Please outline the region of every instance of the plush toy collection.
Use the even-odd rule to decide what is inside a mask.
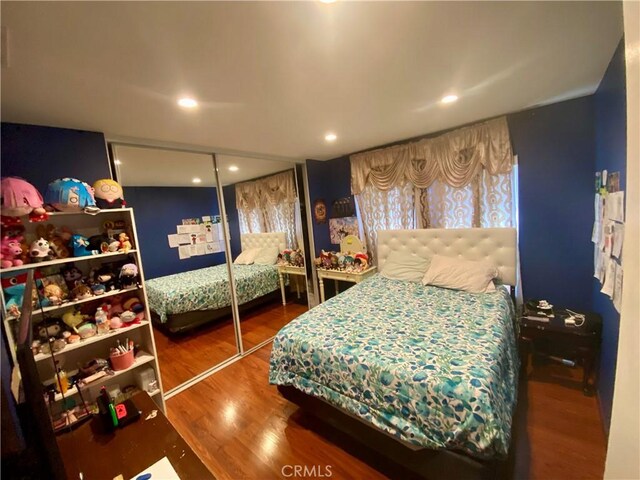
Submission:
[[[360,272],[366,270],[369,265],[369,260],[368,255],[364,252],[335,252],[322,250],[320,257],[316,258],[314,261],[316,268],[349,272]]]
[[[285,265],[297,267],[304,267],[304,255],[301,249],[291,250],[293,249],[286,249],[279,253],[276,264],[279,265]]]

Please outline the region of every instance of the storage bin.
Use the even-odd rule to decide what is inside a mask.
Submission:
[[[135,360],[133,350],[130,350],[125,353],[113,354],[110,355],[110,360],[113,370],[115,371],[127,369],[133,365]]]

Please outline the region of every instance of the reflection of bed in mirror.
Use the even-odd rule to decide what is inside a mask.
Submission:
[[[147,281],[147,291],[153,324],[165,332],[174,333],[184,332],[196,327],[231,315],[231,297],[227,266],[223,264],[157,278]],[[278,253],[286,247],[285,233],[280,232],[274,233],[254,233],[241,235],[241,251],[246,252],[258,248],[266,254],[260,263],[242,264],[233,263],[233,267],[238,305],[242,312],[279,298],[280,290],[278,270],[275,264]]]

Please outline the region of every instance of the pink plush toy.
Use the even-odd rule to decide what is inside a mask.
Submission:
[[[3,216],[16,217],[27,215],[31,215],[31,221],[41,221],[47,219],[46,212],[43,206],[43,198],[33,185],[22,179],[17,177],[6,177],[1,180],[0,188],[2,196],[2,203],[1,212]]]
[[[21,243],[22,237],[17,237],[11,238],[6,236],[1,240],[0,258],[2,268],[8,268],[14,266],[19,266],[23,264],[23,262],[20,258],[22,251]]]

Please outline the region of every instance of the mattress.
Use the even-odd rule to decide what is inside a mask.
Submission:
[[[230,306],[231,302],[228,273],[226,264],[191,271],[152,279],[146,282],[147,295],[150,309],[157,313],[162,323],[166,322],[169,315],[185,313],[195,311],[214,310]],[[233,270],[236,283],[236,295],[240,305],[267,294],[279,288],[278,268],[274,265],[255,265],[233,265]]]
[[[500,288],[491,293],[474,294],[384,278],[376,275],[325,302],[289,323],[275,337],[271,354],[269,379],[272,384],[293,386],[307,394],[318,397],[404,441],[420,447],[458,450],[481,459],[506,457],[510,441],[511,423],[517,397],[518,360],[514,322],[514,307],[506,289]]]

